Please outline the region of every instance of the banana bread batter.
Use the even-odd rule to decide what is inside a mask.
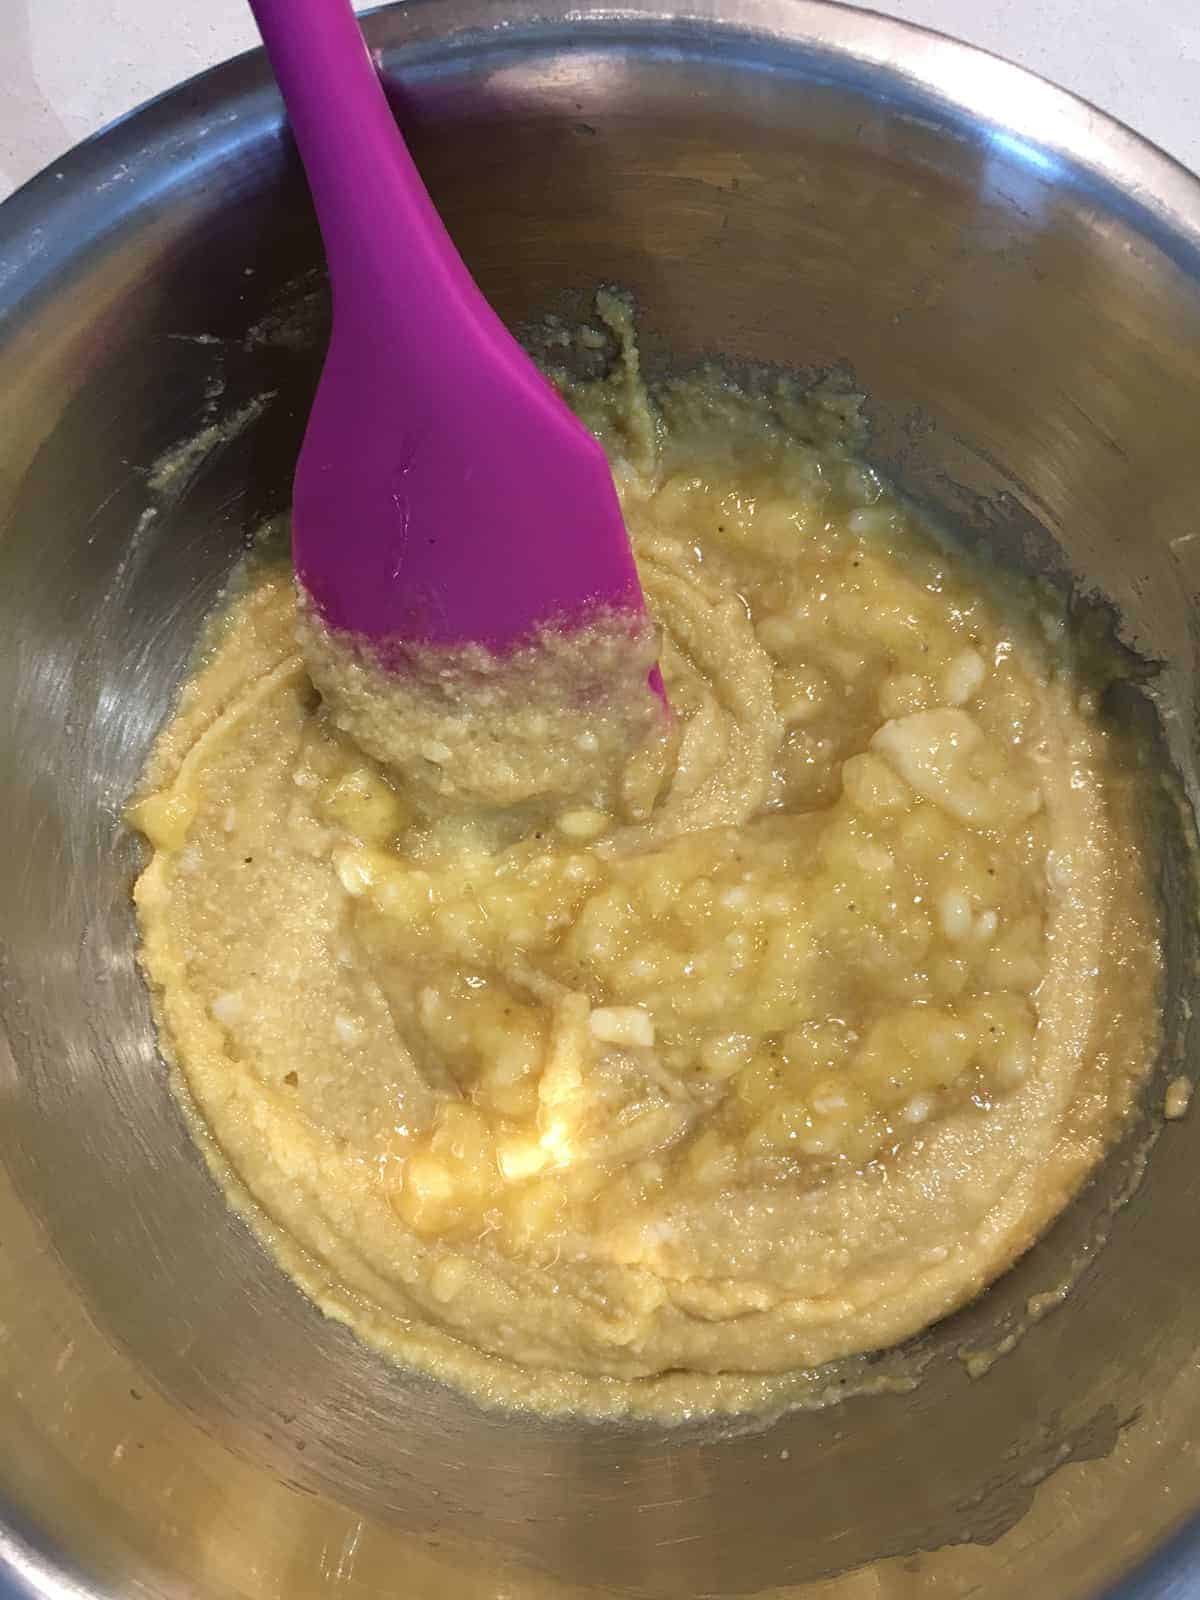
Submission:
[[[900,1342],[974,1296],[1037,1237],[1088,1174],[1121,1122],[1155,1044],[1157,946],[1125,771],[1049,620],[943,546],[853,455],[852,410],[835,397],[750,396],[721,382],[676,387],[653,414],[628,367],[580,400],[609,447],[652,616],[673,716],[604,774],[581,746],[579,783],[557,783],[538,803],[436,806],[437,785],[378,763],[326,716],[297,644],[297,600],[289,571],[265,563],[238,592],[157,748],[131,817],[153,849],[136,891],[144,960],[182,1096],[229,1195],[311,1296],[380,1349],[495,1401],[604,1415],[766,1407],[798,1394],[823,1362]]]

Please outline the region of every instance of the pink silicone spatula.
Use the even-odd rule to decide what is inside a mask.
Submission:
[[[295,476],[293,549],[297,576],[328,626],[363,637],[387,663],[389,644],[482,645],[501,652],[551,620],[570,625],[600,606],[641,614],[645,605],[605,453],[535,368],[484,299],[451,242],[402,140],[348,0],[249,0],[283,94],[319,217],[332,284],[334,330]]]

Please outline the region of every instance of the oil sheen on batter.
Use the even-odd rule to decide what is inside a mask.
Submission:
[[[144,962],[183,1103],[231,1198],[313,1299],[381,1350],[493,1401],[602,1415],[766,1408],[819,1389],[822,1363],[903,1340],[974,1296],[1032,1242],[1079,1186],[1120,1124],[1155,1042],[1157,947],[1125,773],[1051,623],[946,549],[853,457],[852,407],[834,398],[751,397],[719,381],[675,387],[651,414],[629,364],[577,399],[609,447],[653,619],[675,723],[602,774],[582,732],[578,779],[533,802],[438,805],[440,750],[404,783],[332,724],[300,656],[291,572],[264,563],[236,593],[155,752],[132,817],[154,852],[135,890]]]

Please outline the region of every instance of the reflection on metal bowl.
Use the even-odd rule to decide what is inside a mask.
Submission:
[[[922,1386],[729,1436],[711,1428],[576,1427],[482,1413],[454,1394],[391,1369],[305,1303],[224,1206],[170,1100],[136,969],[128,891],[136,856],[118,816],[211,603],[251,527],[282,506],[319,359],[324,312],[314,224],[264,61],[252,55],[185,86],[69,156],[0,212],[0,756],[9,834],[0,867],[0,1592],[20,1595],[521,1597],[800,1594],[825,1597],[1183,1595],[1197,1545],[1200,1295],[1191,1219],[1200,1197],[1193,1128],[1171,1127],[1123,1208],[1152,1129],[1148,1114],[1059,1224],[984,1300],[924,1337]],[[1171,756],[1187,784],[1195,780],[1200,504],[1200,183],[1084,104],[983,54],[880,18],[807,0],[733,0],[666,13],[641,0],[623,5],[427,0],[374,14],[367,23],[433,192],[485,290],[514,323],[613,279],[637,294],[652,353],[852,368],[871,398],[874,454],[906,490],[1003,552],[1110,598],[1128,642],[1153,662]],[[1110,1235],[1067,1302],[975,1382],[957,1352],[1013,1325],[1030,1296],[1053,1287],[1102,1232]],[[1187,1060],[1190,908],[1183,865],[1166,860],[1171,968],[1166,1076]]]

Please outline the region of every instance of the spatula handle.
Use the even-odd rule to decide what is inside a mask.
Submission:
[[[249,0],[285,100],[289,121],[306,170],[329,261],[336,313],[360,304],[370,306],[409,290],[426,315],[435,310],[439,289],[471,297],[478,294],[449,239],[400,134],[349,0]]]

